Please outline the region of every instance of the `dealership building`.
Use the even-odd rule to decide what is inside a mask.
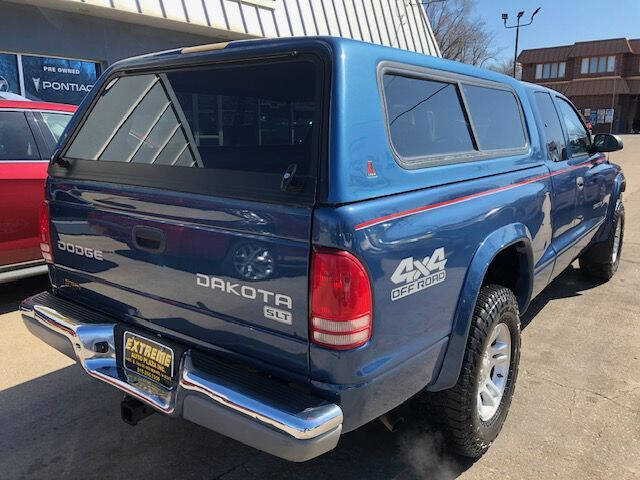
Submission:
[[[117,60],[146,53],[185,46],[251,38],[320,35],[340,36],[441,56],[420,0],[27,0],[16,2],[0,0],[0,92],[10,92],[35,100],[78,104],[104,69]]]
[[[525,50],[520,53],[518,60],[522,65],[522,80],[541,84],[560,92],[569,98],[591,124],[595,133],[627,133],[640,130],[640,39],[617,38],[604,40],[580,42],[571,45]]]

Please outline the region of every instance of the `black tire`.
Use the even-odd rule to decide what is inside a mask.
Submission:
[[[421,396],[421,401],[430,414],[431,420],[439,426],[457,453],[472,458],[479,458],[485,453],[500,431],[505,421],[511,402],[517,378],[520,353],[520,321],[518,303],[513,293],[510,289],[497,285],[484,285],[481,290],[474,311],[463,362],[457,384],[453,388]],[[483,351],[489,340],[490,333],[500,323],[505,323],[511,336],[511,354],[507,380],[502,398],[496,411],[488,421],[481,420],[478,410],[477,401]]]
[[[618,201],[612,220],[612,224],[609,236],[605,241],[594,244],[584,253],[579,257],[579,264],[582,272],[589,277],[601,280],[610,280],[616,272],[618,268],[622,251],[624,234],[625,213],[623,203]],[[616,256],[613,255],[615,247],[615,234],[618,223],[620,223],[620,237]]]

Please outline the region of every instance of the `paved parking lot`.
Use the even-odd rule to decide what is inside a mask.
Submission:
[[[612,154],[613,161],[623,164],[627,178],[625,243],[619,271],[611,282],[601,285],[583,279],[575,267],[570,268],[534,301],[523,322],[521,369],[511,411],[503,431],[486,456],[474,463],[448,454],[438,431],[414,418],[398,433],[391,434],[377,421],[342,437],[337,450],[305,464],[294,464],[279,460],[189,423],[156,415],[131,428],[119,419],[119,392],[85,375],[70,360],[28,335],[16,311],[18,300],[47,288],[46,278],[29,279],[0,288],[0,479],[68,478],[132,478],[160,480],[166,478],[238,479],[269,478],[364,478],[369,479],[462,478],[639,478],[640,470],[640,180],[640,136],[626,136],[624,152]]]

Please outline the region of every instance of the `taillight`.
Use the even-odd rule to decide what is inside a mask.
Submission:
[[[372,304],[371,289],[368,274],[357,258],[348,252],[335,250],[322,249],[313,251],[311,263],[310,296],[310,339],[314,343],[330,349],[343,350],[355,348],[366,343],[371,336],[372,316]]]
[[[50,228],[49,205],[45,199],[41,204],[39,212],[39,233],[40,249],[43,257],[47,263],[53,263],[51,242],[50,239]]]

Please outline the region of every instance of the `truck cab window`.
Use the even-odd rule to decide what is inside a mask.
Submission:
[[[566,149],[566,145],[564,135],[558,114],[554,106],[550,95],[545,92],[535,92],[535,98],[544,128],[545,140],[550,159],[556,162],[563,159],[562,151]]]
[[[589,149],[590,143],[589,136],[582,122],[574,110],[568,102],[560,98],[558,103],[560,110],[560,112],[566,127],[569,139],[569,143],[572,155],[577,156],[587,154]]]

